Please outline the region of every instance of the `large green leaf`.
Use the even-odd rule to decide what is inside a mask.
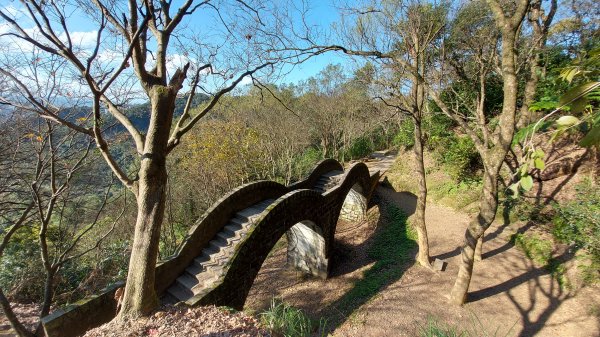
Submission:
[[[520,184],[523,189],[527,191],[531,190],[531,189],[533,186],[533,178],[529,175],[524,175],[526,176],[522,176],[520,180]]]
[[[588,99],[585,97],[580,97],[572,102],[570,105],[570,112],[574,114],[579,114],[583,112],[587,106],[588,104]]]
[[[569,67],[565,67],[560,73],[559,77],[566,81],[570,83],[573,79],[580,71],[579,67],[573,66]]]
[[[544,170],[545,166],[545,162],[541,159],[540,158],[536,158],[534,161],[534,164],[535,168],[540,170],[540,171]]]

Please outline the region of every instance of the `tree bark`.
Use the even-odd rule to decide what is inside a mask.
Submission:
[[[475,252],[478,240],[482,237],[486,229],[488,228],[495,218],[498,205],[497,192],[497,185],[498,169],[490,168],[486,167],[484,174],[483,194],[480,204],[480,209],[478,215],[469,224],[465,234],[465,238],[461,254],[461,260],[458,275],[452,290],[450,297],[451,302],[460,305],[465,303],[474,265]]]
[[[50,313],[50,309],[52,302],[54,294],[55,287],[54,283],[56,274],[58,270],[56,267],[50,267],[46,272],[46,279],[44,289],[44,297],[39,316],[41,318],[46,316]],[[35,330],[35,335],[40,336],[44,336],[43,326],[40,320]]]
[[[485,230],[477,241],[477,242],[475,250],[475,255],[474,257],[475,261],[481,261],[482,259],[482,250],[484,240],[485,232]]]
[[[137,193],[137,203],[138,211],[125,291],[121,308],[118,318],[124,320],[145,315],[158,305],[158,299],[155,289],[155,268],[158,255],[160,234],[165,212],[167,179],[166,161],[167,149],[167,143],[173,115],[176,92],[171,87],[163,86],[155,86],[149,90],[151,105],[151,117],[140,168],[138,173],[139,179]]]
[[[423,266],[429,267],[431,266],[430,262],[428,238],[425,219],[427,193],[426,176],[423,155],[423,141],[421,125],[421,118],[413,118],[414,122],[414,144],[413,148],[416,165],[417,180],[419,188],[417,199],[417,203],[414,218],[414,222],[418,235],[418,242],[419,250],[417,258],[417,262]]]

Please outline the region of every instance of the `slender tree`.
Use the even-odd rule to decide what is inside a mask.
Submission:
[[[342,22],[341,28],[343,44],[324,47],[321,52],[331,50],[340,51],[349,55],[372,58],[379,64],[384,72],[383,80],[378,83],[383,90],[375,98],[396,111],[409,117],[414,122],[414,143],[413,150],[415,158],[419,190],[416,209],[413,222],[418,232],[419,253],[416,260],[423,266],[430,266],[429,244],[425,220],[427,189],[425,170],[423,157],[424,141],[422,126],[426,97],[425,79],[432,64],[430,49],[440,38],[445,25],[447,7],[445,3],[429,2],[413,0],[378,3],[372,1],[361,7],[350,7],[343,10],[348,11],[344,16],[348,22]]]
[[[459,83],[476,83],[476,96],[474,100],[465,104],[461,95],[457,94],[450,100],[443,98],[438,88],[447,84],[447,88],[457,83],[448,84],[445,80],[450,73],[440,71],[438,87],[429,84],[428,90],[432,98],[445,114],[452,118],[471,138],[482,159],[484,168],[483,181],[483,190],[478,213],[468,226],[462,250],[458,275],[450,296],[453,303],[460,304],[465,302],[472,274],[477,244],[481,245],[485,231],[495,219],[498,203],[498,180],[501,166],[511,145],[516,126],[518,109],[517,44],[521,27],[530,5],[530,0],[521,0],[511,4],[489,0],[486,6],[479,2],[472,3],[464,9],[462,18],[470,24],[464,25],[457,21],[454,33],[458,40],[463,42],[467,49],[455,49],[454,53],[443,54],[446,58],[443,62],[452,66],[439,69],[451,71]],[[486,85],[492,76],[499,76],[502,82],[503,97],[500,112],[492,111],[486,99]],[[465,28],[472,28],[481,39],[466,37]],[[501,50],[496,51],[499,41]],[[470,107],[465,115],[465,106]],[[474,123],[470,122],[470,118],[474,119]]]

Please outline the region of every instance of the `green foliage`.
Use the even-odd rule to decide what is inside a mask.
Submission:
[[[128,271],[129,255],[129,248],[130,242],[127,240],[114,240],[102,246],[102,252],[100,260],[97,268],[110,278],[108,283],[111,283],[125,279]]]
[[[538,131],[542,131],[543,132],[548,130],[553,124],[553,122],[547,120],[537,124],[538,123],[533,123],[529,125],[519,129],[515,133],[512,143],[512,146],[516,146],[518,144],[522,143],[528,137],[532,134]]]
[[[4,289],[8,289],[8,292],[14,299],[22,301],[33,301],[42,299],[42,291],[44,282],[43,273],[43,267],[39,258],[39,248],[37,244],[37,233],[33,231],[30,227],[25,227],[14,234],[12,240],[5,250],[2,259],[0,259],[0,286]]]
[[[325,333],[326,323],[323,319],[317,323],[313,322],[303,311],[277,299],[273,299],[270,308],[260,314],[261,321],[266,327],[274,333],[286,337],[310,337],[314,331],[320,332],[323,336]]]
[[[515,174],[515,176],[518,180],[509,186],[509,189],[512,193],[511,197],[515,197],[520,194],[520,190],[529,191],[533,188],[533,178],[530,173],[530,170],[534,170],[543,171],[545,167],[545,153],[540,149],[529,148],[524,154],[521,165]]]
[[[373,144],[370,139],[366,136],[362,136],[354,140],[351,145],[347,152],[347,156],[351,159],[355,159],[362,158],[372,153],[374,150]]]
[[[518,233],[513,235],[511,239],[514,243],[514,244],[525,252],[526,256],[542,266],[546,266],[551,260],[553,247],[552,242],[544,239],[536,234],[522,233]]]
[[[410,119],[405,119],[400,123],[399,130],[394,138],[393,143],[396,147],[408,149],[406,148],[411,148],[414,144],[414,122]]]
[[[444,145],[437,148],[434,152],[434,157],[438,163],[442,165],[447,173],[456,181],[462,181],[472,179],[477,176],[476,173],[482,166],[480,157],[472,141],[469,137],[452,135],[444,139]]]
[[[392,144],[395,137],[397,133],[396,127],[390,127],[387,131],[382,127],[377,127],[366,135],[366,136],[372,143],[373,150],[380,150],[389,148]]]
[[[467,332],[461,331],[456,327],[445,324],[436,319],[430,317],[427,322],[427,323],[420,327],[419,328],[419,337],[463,337],[467,336]]]
[[[429,150],[433,151],[445,147],[447,139],[455,136],[454,128],[455,126],[455,122],[445,115],[437,113],[439,114],[429,114],[424,118],[423,127],[426,134],[426,145]]]
[[[318,162],[322,159],[322,152],[318,149],[313,147],[309,147],[300,154],[294,157],[293,162],[294,178],[299,179],[305,177],[316,164]]]
[[[556,214],[553,221],[554,225],[553,234],[560,241],[571,245],[579,249],[583,249],[589,258],[589,264],[583,266],[584,279],[590,283],[594,283],[600,281],[600,186],[589,181],[586,181],[576,186],[576,195],[574,200],[562,205],[555,204],[554,207]]]

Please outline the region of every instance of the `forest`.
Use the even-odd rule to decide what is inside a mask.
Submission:
[[[163,316],[155,283],[157,265],[179,253],[192,228],[227,194],[245,184],[266,180],[289,186],[306,178],[317,164],[328,157],[345,164],[372,161],[374,152],[395,153],[395,161],[380,180],[366,218],[356,224],[338,223],[332,270],[327,281],[280,274],[273,279],[293,281],[297,291],[279,289],[279,281],[260,280],[268,270],[284,267],[285,236],[271,251],[251,289],[245,313],[258,330],[231,334],[243,336],[395,336],[399,335],[430,336],[594,336],[600,333],[600,89],[600,3],[589,0],[483,0],[461,1],[390,0],[339,1],[243,0],[196,1],[24,0],[0,2],[0,308],[0,336],[45,336],[42,318],[124,282],[114,323],[131,336],[191,334],[190,330],[164,332],[158,327],[136,329],[135,320]],[[416,312],[389,304],[385,309],[407,318],[393,329],[376,330],[366,316],[379,299],[413,273],[438,297]],[[528,309],[511,290],[535,279],[509,279],[495,296],[505,296],[513,311],[490,313],[496,302],[488,302],[496,270],[521,271],[516,265],[553,286],[549,296],[544,287],[529,297],[546,296],[551,310],[539,309],[544,301],[532,299]],[[297,299],[310,286],[342,295],[321,304],[325,312]],[[197,320],[241,320],[234,311],[200,308]],[[558,310],[562,307],[580,306],[580,323]],[[361,256],[374,265],[355,267],[347,256]],[[552,319],[573,324],[556,332]],[[496,260],[504,254],[517,254],[510,263]],[[437,307],[448,309],[452,316],[437,314]],[[345,236],[344,227],[355,228],[351,238]]]

